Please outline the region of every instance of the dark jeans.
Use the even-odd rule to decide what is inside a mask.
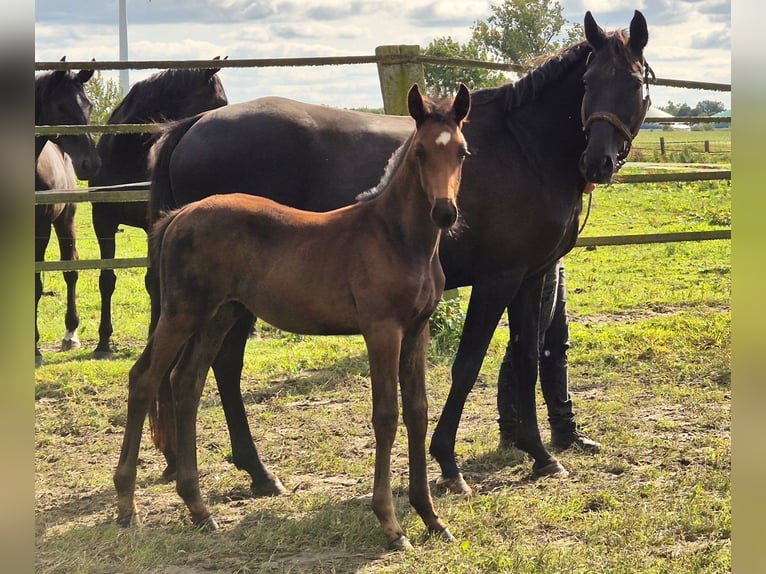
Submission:
[[[563,433],[575,431],[576,426],[571,397],[568,390],[568,364],[567,353],[569,346],[569,330],[566,309],[566,299],[567,295],[564,267],[560,259],[545,275],[541,303],[539,376],[542,392],[547,408],[549,422],[552,430]],[[511,399],[513,395],[513,385],[516,379],[513,375],[512,352],[515,337],[511,336],[500,370],[498,382],[498,406],[500,431],[510,437],[515,436],[516,417]]]

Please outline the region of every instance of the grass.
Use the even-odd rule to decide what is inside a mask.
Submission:
[[[82,349],[64,353],[55,350],[63,331],[63,281],[60,273],[45,273],[45,288],[55,294],[40,301],[40,328],[46,364],[35,371],[36,571],[41,573],[160,572],[389,572],[394,573],[565,572],[716,573],[731,570],[730,423],[730,242],[726,241],[574,249],[566,258],[571,326],[570,373],[572,393],[580,427],[605,445],[597,456],[565,451],[559,457],[572,474],[565,480],[529,480],[530,462],[513,454],[497,451],[495,380],[509,334],[505,322],[496,331],[476,385],[466,405],[458,435],[457,453],[463,472],[477,494],[469,499],[437,495],[434,503],[459,541],[451,546],[427,537],[424,526],[407,502],[406,440],[400,427],[392,462],[398,516],[416,548],[404,555],[385,552],[382,533],[369,505],[374,455],[367,361],[361,337],[299,337],[266,327],[248,344],[243,381],[245,403],[260,453],[292,494],[276,499],[250,499],[248,478],[226,461],[231,449],[213,380],[205,388],[198,423],[198,451],[202,488],[222,531],[213,536],[195,532],[173,486],[158,480],[164,463],[145,435],[138,472],[137,500],[146,525],[129,531],[114,525],[115,498],[111,477],[118,455],[124,426],[127,373],[145,343],[148,309],[141,270],[119,270],[114,304],[117,359],[99,362],[89,358],[97,338],[98,298],[97,271],[81,271],[79,289]],[[709,229],[730,222],[731,189],[728,181],[696,184],[618,185],[597,187],[586,234]],[[471,291],[462,288],[442,320],[449,330],[428,356],[429,426],[432,430],[448,392],[454,338],[450,337]],[[89,205],[81,204],[79,214],[81,258],[99,257],[89,223]],[[118,256],[140,256],[145,248],[143,232],[127,229],[118,238]],[[544,440],[550,437],[540,396],[538,415]],[[438,476],[438,467],[429,460],[429,478]]]

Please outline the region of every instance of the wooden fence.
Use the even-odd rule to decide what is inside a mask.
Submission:
[[[218,60],[99,62],[79,61],[35,62],[35,71],[91,69],[95,70],[276,67],[325,66],[376,63],[378,70],[385,112],[389,114],[407,115],[406,92],[413,82],[424,86],[423,65],[433,65],[489,69],[522,73],[529,69],[520,65],[427,56],[422,55],[419,45],[379,46],[373,56]],[[101,188],[35,192],[35,204],[49,204],[54,203],[147,201],[149,196],[148,182]],[[600,246],[726,239],[731,239],[731,230],[727,228],[707,231],[588,237],[579,238],[576,246]],[[35,262],[35,272],[147,267],[148,258],[129,258]],[[35,126],[35,135],[59,135],[89,133],[146,133],[159,129],[155,124],[113,124],[80,126]],[[620,175],[620,182],[632,184],[682,181],[731,180],[731,170],[707,170],[693,172]],[[731,91],[730,84],[690,81],[656,78],[651,84],[657,85],[716,91]],[[730,122],[730,118],[696,117],[673,117],[658,119],[651,119],[652,123],[672,123],[676,122],[699,123],[711,122],[722,123]]]

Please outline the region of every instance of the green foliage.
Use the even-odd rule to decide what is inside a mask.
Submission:
[[[93,106],[90,121],[91,124],[106,124],[112,113],[121,100],[122,96],[119,82],[112,79],[104,79],[100,70],[97,70],[89,81],[84,84],[86,93]]]
[[[431,338],[430,345],[432,354],[451,360],[458,347],[465,317],[465,311],[459,297],[452,297],[441,300],[430,319]]]
[[[664,105],[657,108],[678,117],[687,117],[710,116],[725,110],[724,104],[718,101],[708,100],[704,100],[697,103],[693,108],[686,103],[675,103],[671,101]]]
[[[554,52],[582,39],[583,35],[582,25],[569,23],[563,16],[561,3],[554,0],[505,0],[501,3],[491,5],[492,14],[485,20],[477,20],[472,27],[472,36],[467,44],[460,44],[449,36],[436,38],[423,51],[427,55],[530,65],[535,58]],[[426,85],[436,95],[445,96],[451,94],[458,82],[462,81],[472,89],[500,85],[508,80],[503,74],[487,70],[471,68],[456,68],[437,66],[425,66]]]

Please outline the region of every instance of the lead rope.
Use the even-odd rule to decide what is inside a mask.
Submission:
[[[579,236],[582,232],[585,227],[588,220],[591,209],[593,192],[591,191],[588,195],[589,198],[586,212],[585,217],[578,231],[577,235]]]

